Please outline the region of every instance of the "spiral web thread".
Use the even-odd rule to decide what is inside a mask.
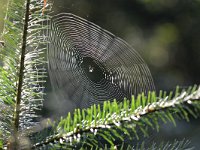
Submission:
[[[50,41],[48,45],[48,64],[50,78],[52,87],[55,93],[64,99],[72,101],[79,108],[87,107],[93,104],[101,103],[106,100],[111,100],[116,99],[120,101],[124,99],[124,97],[130,99],[132,95],[136,95],[142,92],[146,93],[151,90],[154,90],[154,83],[150,72],[146,64],[136,51],[124,41],[111,33],[88,21],[70,13],[61,13],[51,18],[49,33]]]

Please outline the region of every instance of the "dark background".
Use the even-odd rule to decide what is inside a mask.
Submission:
[[[144,59],[148,65],[152,73],[156,88],[157,89],[171,90],[178,85],[184,87],[186,86],[200,83],[200,71],[199,73],[200,65],[200,1],[198,0],[143,0],[55,0],[53,3],[53,9],[55,13],[64,12],[70,12],[86,19],[102,27],[125,40],[136,49]]]
[[[188,86],[200,83],[200,71],[199,73],[200,65],[200,0],[121,0],[53,0],[53,10],[55,14],[62,12],[72,13],[88,20],[98,25],[127,41],[141,55],[148,65],[151,71],[154,81],[157,90],[174,90],[178,84],[181,88],[185,88]],[[195,145],[197,150],[200,146],[199,142],[200,138],[200,120],[195,120],[191,118],[190,124],[185,121],[177,121],[177,125],[176,129],[171,123],[162,126],[160,134],[156,135],[157,140],[172,141],[175,139],[181,139],[185,138],[191,140],[191,145]]]

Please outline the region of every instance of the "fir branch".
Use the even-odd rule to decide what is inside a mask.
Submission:
[[[16,135],[19,129],[19,118],[20,108],[21,100],[22,88],[24,73],[25,66],[24,68],[25,58],[25,54],[27,42],[26,43],[27,39],[27,33],[28,27],[29,15],[30,7],[29,9],[30,5],[30,0],[27,0],[26,4],[26,8],[25,17],[23,33],[22,39],[22,43],[21,56],[20,54],[21,58],[19,72],[19,76],[17,92],[16,103],[15,110],[14,125],[15,131],[15,135]]]
[[[144,125],[140,124],[141,121],[154,129],[154,125],[157,126],[157,130],[159,128],[158,121],[154,119],[153,124],[149,121],[148,117],[150,114],[154,114],[164,120],[164,117],[161,116],[161,114],[165,116],[169,121],[175,123],[173,115],[177,115],[179,113],[183,113],[188,114],[183,116],[184,119],[188,119],[187,116],[190,112],[191,115],[196,113],[192,111],[185,112],[189,108],[184,106],[185,104],[195,106],[193,107],[197,108],[198,113],[200,109],[199,105],[200,95],[200,86],[197,90],[195,85],[192,90],[190,87],[187,92],[185,90],[179,94],[179,91],[177,90],[174,98],[170,99],[169,98],[170,95],[162,98],[162,94],[157,98],[154,92],[150,93],[147,98],[143,95],[139,95],[137,99],[132,98],[131,104],[127,99],[123,103],[117,104],[115,100],[113,103],[108,102],[104,102],[103,110],[100,110],[100,106],[93,106],[89,109],[80,111],[79,109],[75,111],[73,119],[69,113],[67,118],[61,120],[58,126],[59,130],[58,129],[58,134],[48,138],[44,141],[36,144],[31,148],[37,148],[43,145],[47,145],[51,143],[64,143],[65,140],[68,143],[72,143],[72,141],[79,141],[80,137],[86,134],[92,133],[94,136],[98,133],[100,129],[106,129],[111,130],[115,127],[120,130],[120,126],[126,124],[132,124],[131,128],[136,128],[136,126],[139,126],[145,135],[148,131],[144,128]],[[177,114],[170,113],[171,110],[175,110]],[[152,103],[146,103],[148,99],[151,99]],[[156,118],[154,115],[152,118]],[[183,109],[188,108],[185,110]]]
[[[45,82],[46,72],[43,66],[47,64],[43,55],[46,49],[47,39],[45,34],[46,32],[47,26],[44,22],[48,20],[48,16],[45,14],[42,15],[43,3],[39,0],[28,0],[27,2],[24,0],[11,0],[8,5],[8,9],[5,21],[4,30],[2,36],[4,47],[0,46],[1,50],[0,56],[3,66],[0,66],[0,103],[2,110],[0,111],[1,115],[0,120],[0,124],[2,132],[0,139],[3,139],[3,143],[4,147],[8,142],[8,149],[16,149],[21,147],[19,140],[24,139],[24,135],[28,136],[27,132],[23,133],[24,129],[26,132],[30,128],[35,126],[38,122],[35,118],[41,117],[36,113],[42,108],[42,104],[44,92],[44,88],[43,83]],[[45,10],[48,11],[49,7]]]

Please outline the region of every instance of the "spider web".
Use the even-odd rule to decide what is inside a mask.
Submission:
[[[150,72],[146,64],[136,51],[123,40],[98,26],[84,19],[70,13],[61,13],[51,18],[49,33],[50,41],[48,45],[48,67],[51,85],[55,93],[65,99],[73,102],[77,107],[82,108],[87,107],[93,104],[102,103],[106,100],[111,100],[116,99],[120,101],[126,98],[130,99],[132,95],[136,95],[139,93],[143,92],[147,94],[149,90],[154,90],[154,83]]]

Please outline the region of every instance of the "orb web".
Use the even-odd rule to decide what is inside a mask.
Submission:
[[[149,69],[143,60],[136,51],[123,40],[98,26],[84,19],[69,13],[62,13],[53,17],[50,22],[49,34],[50,40],[48,47],[48,69],[52,87],[56,94],[60,94],[64,99],[69,100],[76,104],[76,106],[80,108],[87,107],[93,104],[101,103],[106,100],[111,100],[116,99],[120,101],[126,98],[130,99],[132,95],[136,95],[142,92],[146,93],[151,90],[154,90],[154,84]],[[61,91],[58,93],[55,91]]]

